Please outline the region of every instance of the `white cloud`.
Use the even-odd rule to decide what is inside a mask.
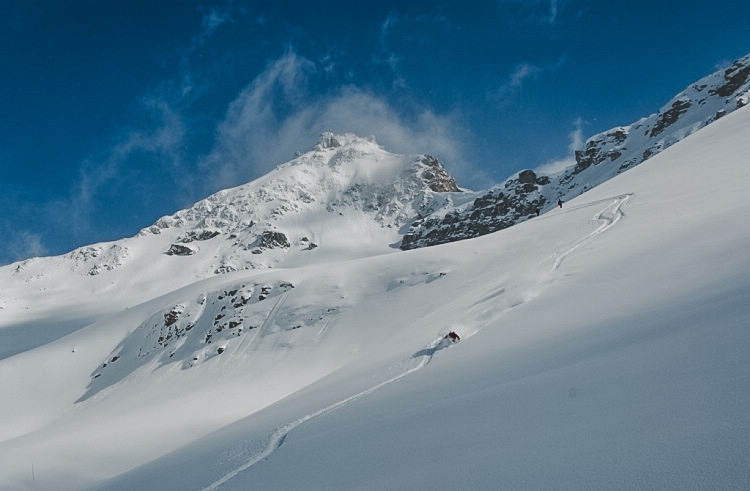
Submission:
[[[553,160],[542,165],[536,169],[536,172],[546,175],[554,174],[562,171],[576,164],[575,155],[575,151],[583,148],[584,142],[582,126],[582,121],[579,117],[574,123],[574,130],[569,133],[568,155],[560,159]]]
[[[44,245],[40,234],[27,231],[19,231],[10,235],[10,239],[6,245],[6,251],[4,255],[11,261],[15,261],[33,257],[38,257],[48,255],[47,249]]]
[[[489,93],[488,99],[495,102],[501,107],[511,102],[523,89],[529,80],[535,79],[543,75],[555,72],[558,69],[565,63],[565,57],[563,56],[553,63],[546,64],[541,66],[530,62],[522,62],[516,65],[513,70],[508,76],[506,82],[501,85],[497,88]]]
[[[541,73],[543,69],[531,63],[524,62],[517,65],[509,75],[507,81],[493,91],[489,95],[489,99],[496,102],[500,107],[511,102],[521,90],[526,80],[536,76]]]
[[[218,27],[227,22],[231,22],[231,17],[228,11],[219,11],[215,8],[211,8],[208,13],[205,14],[202,21],[205,36],[210,36]]]
[[[471,175],[463,156],[465,136],[456,126],[453,117],[439,115],[425,108],[415,110],[407,117],[380,97],[358,88],[347,86],[325,95],[311,95],[308,90],[309,78],[316,73],[317,65],[289,50],[248,85],[230,105],[225,118],[218,127],[216,144],[213,151],[201,160],[202,174],[212,176],[205,191],[209,192],[246,182],[293,158],[295,151],[308,151],[318,140],[322,131],[349,132],[374,139],[388,150],[399,153],[430,153],[447,162],[453,174]]]
[[[549,14],[548,21],[550,24],[554,24],[557,18],[558,12],[558,5],[557,0],[550,0]]]
[[[511,74],[510,79],[507,85],[512,88],[517,88],[521,86],[526,79],[537,74],[541,72],[541,68],[529,63],[522,63],[517,66],[515,71]]]

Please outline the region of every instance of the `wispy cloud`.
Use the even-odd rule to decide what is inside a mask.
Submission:
[[[4,261],[12,262],[25,259],[31,257],[37,257],[46,255],[48,251],[43,242],[41,234],[23,230],[21,231],[15,231],[9,235],[4,248],[3,256],[0,260],[0,265],[4,264]]]
[[[576,164],[575,155],[575,151],[582,149],[584,144],[583,129],[582,130],[583,123],[580,117],[574,121],[574,128],[569,134],[568,154],[562,158],[553,160],[546,163],[536,169],[540,174],[549,175],[560,172]]]
[[[556,62],[547,64],[540,65],[529,62],[522,62],[517,64],[507,77],[506,81],[496,88],[488,93],[488,99],[502,107],[514,101],[523,90],[528,83],[548,74],[554,73],[558,69],[565,63],[565,57],[560,57]]]
[[[403,57],[397,50],[392,47],[393,43],[392,39],[396,30],[403,21],[401,16],[394,12],[390,12],[384,21],[380,24],[380,31],[376,48],[372,55],[372,63],[378,66],[384,66],[392,72],[394,77],[394,86],[405,87],[405,79],[400,73],[400,67]]]
[[[249,180],[292,158],[295,151],[305,151],[312,147],[323,131],[352,132],[362,136],[372,136],[382,145],[392,151],[402,153],[433,153],[452,164],[454,170],[470,172],[463,156],[465,151],[462,142],[463,131],[456,127],[455,118],[437,114],[426,108],[416,110],[408,117],[373,93],[351,86],[341,87],[324,96],[309,99],[307,85],[318,69],[314,63],[290,50],[273,63],[239,94],[230,106],[225,118],[218,127],[216,145],[213,151],[202,159],[201,166],[205,175],[212,176],[208,191],[235,185]]]
[[[416,46],[429,50],[429,45],[431,45],[438,30],[447,34],[452,26],[444,7],[438,5],[426,12],[416,14],[412,13],[408,14],[392,10],[381,23],[378,37],[375,49],[371,57],[371,62],[380,69],[386,69],[393,73],[393,88],[403,89],[408,87],[407,78],[403,74],[404,64],[409,62],[407,52]]]
[[[557,0],[550,0],[549,3],[548,17],[547,19],[550,24],[554,24],[556,22],[558,13],[558,4]]]
[[[508,10],[515,14],[512,18],[514,22],[520,22],[526,24],[532,24],[552,26],[558,22],[560,13],[563,9],[565,4],[565,0],[501,0],[497,6],[502,10]]]
[[[202,23],[204,30],[201,37],[208,37],[220,26],[225,23],[233,21],[229,11],[225,10],[221,10],[211,7],[204,15]]]
[[[489,93],[489,99],[502,106],[508,103],[517,96],[528,79],[536,77],[544,71],[544,69],[534,64],[527,62],[522,62],[516,66],[514,70],[509,74],[507,80],[501,85]]]
[[[101,228],[101,224],[94,225],[92,215],[113,193],[113,189],[127,188],[137,193],[138,183],[157,175],[170,176],[174,188],[189,194],[196,185],[184,175],[189,175],[189,164],[185,158],[185,149],[190,130],[183,111],[207,90],[209,85],[200,74],[191,69],[191,59],[208,41],[213,34],[224,25],[233,22],[230,10],[212,7],[202,12],[201,28],[181,50],[178,71],[174,79],[163,81],[137,101],[136,110],[141,124],[130,129],[124,128],[111,146],[81,162],[78,177],[67,197],[59,198],[46,207],[45,213],[51,220],[69,224],[82,236],[97,228]]]
[[[144,193],[157,190],[160,183],[155,176],[173,173],[180,174],[185,131],[181,117],[160,101],[143,101],[150,108],[156,122],[153,127],[130,131],[108,150],[83,161],[80,165],[78,178],[67,195],[50,201],[40,206],[36,212],[38,220],[45,223],[52,229],[62,226],[66,227],[66,234],[78,242],[86,241],[97,232],[101,236],[112,223],[97,222],[97,212],[103,208],[120,211],[112,214],[125,213],[130,204],[123,199],[142,199]],[[34,253],[46,251],[41,235],[28,235],[29,245],[36,245]],[[157,199],[153,192],[148,199]]]

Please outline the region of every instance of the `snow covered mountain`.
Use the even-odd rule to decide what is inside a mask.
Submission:
[[[750,392],[747,385],[750,312],[750,225],[730,211],[744,201],[748,170],[750,109],[742,108],[699,130],[697,121],[678,143],[662,145],[646,162],[621,174],[619,161],[637,150],[626,137],[617,158],[590,164],[567,183],[582,193],[559,209],[551,204],[564,178],[524,172],[486,194],[461,190],[436,160],[426,155],[399,156],[353,135],[324,135],[318,146],[256,181],[219,193],[160,221],[130,239],[84,247],[64,256],[34,259],[0,268],[0,489],[468,489],[742,488],[750,476]],[[431,217],[474,224],[475,239],[405,251],[404,235]],[[481,212],[470,223],[463,215],[506,203],[523,220],[539,205],[546,213],[497,234]],[[722,75],[727,83],[747,88],[747,70],[739,67]],[[676,135],[690,109],[653,137]],[[719,82],[695,91],[726,98]],[[444,342],[443,336],[453,329],[463,338],[457,345]],[[627,135],[655,131],[644,121]],[[610,172],[615,176],[597,187],[590,184]]]
[[[129,306],[208,277],[240,270],[283,267],[370,256],[390,252],[397,248],[404,228],[419,215],[455,206],[454,200],[462,195],[455,182],[437,160],[427,155],[406,156],[389,153],[372,141],[351,135],[334,135],[327,132],[316,147],[253,182],[217,193],[142,230],[136,237],[79,248],[64,256],[29,259],[0,269],[0,308],[7,310],[23,308],[31,315],[44,315],[48,310],[47,299],[58,292],[74,289],[82,294],[75,301],[81,318],[69,319],[72,329],[96,319],[98,314]],[[133,289],[136,295],[123,304],[122,288]]]
[[[324,134],[316,147],[251,183],[219,192],[142,230],[138,237],[80,248],[60,258],[37,258],[12,265],[12,275],[34,279],[36,285],[61,283],[62,277],[48,278],[52,263],[67,262],[65,278],[69,269],[86,276],[105,275],[101,281],[86,281],[98,293],[115,277],[105,274],[120,268],[139,270],[138,279],[129,273],[130,280],[144,285],[144,300],[163,288],[151,288],[162,277],[158,272],[179,262],[186,277],[172,277],[171,288],[208,276],[240,270],[290,266],[329,258],[360,257],[389,252],[394,246],[406,250],[471,238],[503,229],[552,209],[559,198],[566,201],[649,158],[715,120],[746,104],[750,93],[750,54],[728,68],[697,81],[675,97],[658,112],[626,127],[618,127],[590,138],[576,155],[577,165],[549,177],[527,169],[488,190],[475,192],[460,188],[438,160],[428,155],[394,155],[373,142],[353,135]],[[0,276],[10,273],[3,267]],[[142,268],[143,261],[153,267]]]
[[[425,216],[411,225],[400,247],[410,249],[466,239],[503,229],[535,216],[537,210],[547,211],[556,205],[558,199],[569,200],[655,155],[703,127],[747,104],[750,97],[750,54],[735,61],[728,69],[715,72],[694,83],[678,94],[657,112],[630,125],[614,128],[589,138],[582,150],[576,151],[576,165],[555,175],[545,176],[526,170],[487,191],[473,201],[448,213],[441,211],[430,216]]]

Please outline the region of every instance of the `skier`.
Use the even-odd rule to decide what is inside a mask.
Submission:
[[[565,203],[561,200],[563,199],[558,199],[557,205],[558,203],[559,208],[562,208],[563,203]]]
[[[450,331],[445,337],[445,339],[449,340],[455,343],[461,340],[458,334],[454,331]]]

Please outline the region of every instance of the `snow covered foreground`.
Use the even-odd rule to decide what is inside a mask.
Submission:
[[[750,479],[750,224],[743,209],[747,196],[750,110],[745,107],[708,126],[650,160],[538,218],[494,234],[442,246],[293,268],[232,273],[200,281],[50,341],[39,341],[39,329],[13,331],[17,345],[35,347],[0,359],[0,489],[577,489],[745,489]],[[183,357],[196,347],[183,345],[158,357],[138,353],[152,334],[147,327],[179,307],[181,319],[217,318],[228,303],[245,302],[255,326],[221,345],[208,344],[201,357]],[[83,315],[53,304],[62,333],[72,330],[66,321]],[[451,329],[463,339],[453,346],[439,341]],[[33,327],[50,319],[16,319]],[[119,358],[102,368],[102,355]]]

